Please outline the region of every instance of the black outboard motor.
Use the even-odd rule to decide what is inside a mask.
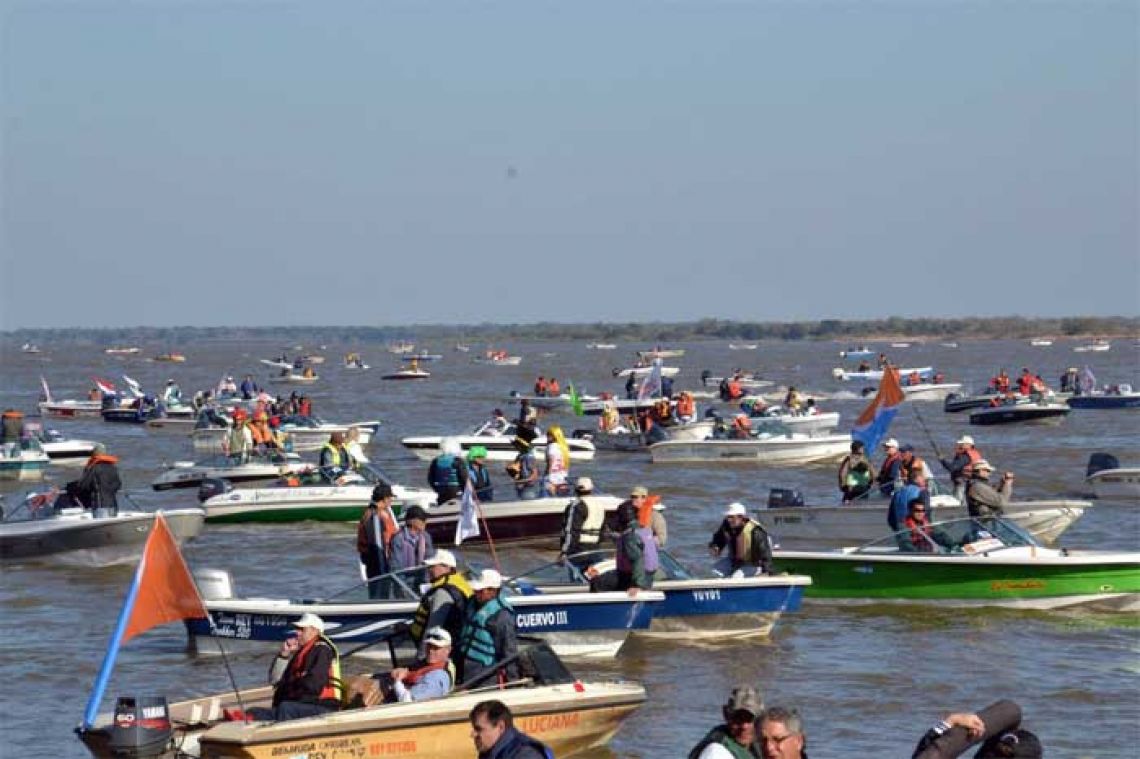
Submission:
[[[220,478],[206,478],[200,484],[198,491],[198,501],[203,502],[215,496],[233,491],[233,484],[228,480]]]
[[[1096,452],[1090,455],[1087,466],[1086,477],[1091,476],[1100,471],[1120,468],[1119,460],[1114,456],[1110,454],[1102,452]]]
[[[771,488],[768,500],[768,508],[779,508],[804,507],[805,503],[801,492],[795,489],[775,488]]]
[[[115,709],[113,722],[108,731],[108,749],[113,756],[134,759],[161,756],[170,749],[172,742],[172,730],[167,702],[164,697],[137,697],[125,696],[119,698]]]

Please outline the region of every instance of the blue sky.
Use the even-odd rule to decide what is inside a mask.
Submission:
[[[1140,314],[1138,5],[1133,2],[320,2],[8,2],[1,12],[2,223],[0,327],[286,325],[727,319],[768,320],[910,316]]]

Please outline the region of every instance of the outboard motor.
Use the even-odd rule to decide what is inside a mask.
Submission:
[[[779,508],[804,507],[805,503],[801,492],[795,489],[775,488],[771,488],[767,504],[768,508]]]
[[[203,568],[196,570],[193,574],[193,579],[203,600],[225,600],[233,598],[233,584],[231,575],[227,570]]]
[[[1090,455],[1087,466],[1086,477],[1091,476],[1100,471],[1120,468],[1119,460],[1114,456],[1110,454],[1102,452],[1096,452]]]
[[[113,722],[108,731],[108,748],[111,755],[131,759],[163,756],[172,746],[172,730],[166,698],[159,696],[140,697],[120,696],[116,705]]]
[[[231,492],[233,490],[233,486],[231,482],[225,479],[219,478],[206,478],[200,484],[198,491],[198,501],[203,502],[215,496]]]

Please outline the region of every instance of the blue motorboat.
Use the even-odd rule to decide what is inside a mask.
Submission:
[[[223,570],[200,570],[194,575],[212,618],[185,621],[191,644],[201,653],[218,652],[218,639],[224,639],[227,652],[242,643],[278,644],[287,636],[292,622],[309,612],[319,615],[326,623],[326,633],[335,643],[357,645],[378,641],[388,636],[395,625],[411,622],[419,602],[417,589],[423,569],[417,568],[384,576],[398,598],[391,600],[367,599],[367,584],[363,583],[323,599],[238,598],[233,596],[231,577]],[[522,595],[505,586],[503,593],[515,610],[517,631],[547,641],[560,656],[613,657],[632,631],[648,630],[654,611],[664,603],[663,593],[646,591],[633,599],[624,592],[590,593],[553,593]]]
[[[1140,392],[1134,392],[1130,384],[1121,384],[1110,388],[1102,392],[1085,393],[1069,397],[1067,402],[1070,407],[1076,409],[1140,409]]]
[[[722,576],[711,570],[703,577],[687,568],[665,551],[659,551],[659,568],[652,588],[665,594],[665,603],[654,612],[650,628],[635,630],[635,635],[676,639],[727,639],[768,635],[783,612],[799,610],[804,588],[811,584],[811,577],[794,575],[744,575]],[[613,568],[613,551],[597,550],[574,555],[564,563],[550,563],[512,578],[508,583],[524,593],[557,594],[577,593],[592,597],[589,576]]]

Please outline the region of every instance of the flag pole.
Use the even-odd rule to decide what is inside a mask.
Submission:
[[[86,707],[82,727],[85,731],[92,726],[97,715],[97,711],[112,673],[128,622],[139,592],[140,582],[146,563],[145,551],[143,558],[140,562],[134,576],[125,601],[119,615],[109,644]]]
[[[477,497],[473,496],[476,510],[479,518],[482,523],[484,531],[487,537],[488,545],[491,553],[492,559],[497,571],[501,571],[501,565],[494,544],[492,535],[489,530],[480,502]]]

